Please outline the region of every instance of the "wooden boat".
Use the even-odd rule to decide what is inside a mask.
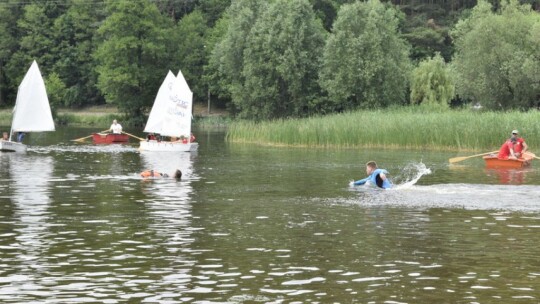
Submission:
[[[525,152],[522,158],[516,159],[500,159],[494,154],[488,155],[483,157],[486,164],[486,168],[495,169],[499,168],[516,169],[527,167],[531,165],[532,161],[535,157],[534,153]]]
[[[31,132],[55,131],[54,123],[47,95],[45,84],[36,61],[34,60],[31,66],[24,77],[19,86],[17,96],[15,107],[13,111],[13,118],[8,140],[0,140],[0,151],[15,152],[26,152],[27,146],[21,142],[11,140],[12,135],[16,132],[20,132],[24,133]]]
[[[101,133],[94,133],[92,136],[93,142],[96,144],[104,144],[123,143],[127,143],[129,139],[129,136],[125,134],[102,133]]]
[[[145,127],[144,132],[150,133],[173,138],[191,138],[192,105],[192,96],[193,94],[180,70],[176,77],[171,71],[169,71],[158,92]],[[183,152],[193,152],[197,150],[198,144],[189,140],[163,141],[152,139],[140,142],[140,151]]]

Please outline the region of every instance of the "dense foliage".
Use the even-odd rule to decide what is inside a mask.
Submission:
[[[404,102],[410,69],[409,46],[399,34],[398,29],[399,22],[395,8],[383,4],[377,0],[370,0],[366,2],[359,2],[342,6],[335,21],[332,33],[328,39],[324,51],[320,80],[322,87],[329,93],[329,98],[338,110],[349,110],[359,108],[387,106],[392,104]]]
[[[258,120],[277,118],[300,117],[365,108],[383,107],[394,104],[438,102],[447,105],[448,98],[477,103],[492,109],[528,109],[540,105],[540,5],[538,0],[480,0],[393,0],[389,1],[371,0],[364,2],[353,0],[77,0],[55,1],[27,0],[2,0],[0,4],[0,107],[13,106],[19,82],[34,59],[38,62],[55,107],[80,107],[113,103],[136,124],[142,124],[166,72],[182,70],[194,94],[195,102],[209,102],[229,109],[231,115]],[[448,62],[452,75],[441,74],[439,62]],[[437,77],[448,79],[444,88],[425,81],[436,81]],[[411,70],[417,65],[416,75],[411,79]],[[451,94],[454,81],[456,95]]]
[[[424,60],[414,69],[411,80],[411,94],[410,98],[412,103],[417,103],[432,106],[440,106],[444,108],[449,107],[451,99],[454,95],[455,87],[454,80],[449,69],[441,56],[438,54],[432,58]]]

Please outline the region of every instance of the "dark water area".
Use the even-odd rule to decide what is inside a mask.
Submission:
[[[336,150],[270,147],[225,143],[223,132],[195,131],[200,146],[197,153],[140,153],[136,140],[127,145],[94,145],[90,142],[78,143],[68,140],[88,135],[94,130],[59,128],[55,133],[28,134],[29,149],[26,154],[0,153],[0,303],[539,303],[540,296],[540,161],[523,170],[486,170],[481,158],[472,159],[450,166],[447,161],[457,153],[403,150]],[[349,188],[348,180],[364,178],[364,162],[375,160],[388,171],[396,186],[386,191],[365,187]],[[170,174],[181,168],[184,178],[142,179],[138,174],[147,168]]]

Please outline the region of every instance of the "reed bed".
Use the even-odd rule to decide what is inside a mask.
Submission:
[[[259,144],[310,147],[355,148],[365,147],[374,148],[396,148],[442,150],[474,151],[497,150],[514,128],[518,129],[532,150],[540,138],[540,111],[522,112],[482,112],[467,110],[450,110],[442,112],[430,112],[412,108],[350,112],[321,117],[315,117],[303,119],[292,119],[263,122],[235,121],[228,126],[227,141]]]

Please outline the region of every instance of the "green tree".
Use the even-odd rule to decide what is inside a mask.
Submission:
[[[256,22],[248,38],[247,45],[244,55],[244,65],[242,74],[245,79],[239,95],[233,95],[233,101],[239,110],[242,117],[253,119],[269,119],[287,117],[295,117],[311,115],[320,111],[320,88],[317,82],[317,72],[319,68],[322,49],[324,45],[325,32],[320,20],[316,17],[308,0],[278,0],[269,7]]]
[[[52,67],[58,56],[51,51],[55,44],[53,33],[50,29],[53,27],[54,20],[62,13],[65,6],[59,5],[59,3],[39,2],[23,6],[23,13],[17,20],[17,32],[19,36],[14,38],[19,42],[17,48],[11,55],[5,67],[6,76],[10,81],[9,85],[15,91],[34,59],[38,62],[41,71],[52,71]]]
[[[398,32],[398,21],[397,12],[393,7],[385,5],[377,0],[370,1],[343,5],[340,9],[332,33],[328,39],[324,49],[323,64],[320,74],[320,84],[328,93],[336,108],[342,110],[376,107],[405,102],[411,64],[408,56],[410,47]]]
[[[418,66],[412,71],[411,88],[411,102],[426,105],[437,106],[444,108],[448,108],[451,100],[454,96],[455,86],[454,81],[449,70],[440,54],[436,54],[433,58],[427,59],[420,62]]]
[[[203,81],[203,71],[202,67],[205,66],[208,57],[205,45],[205,37],[207,29],[204,17],[200,10],[195,11],[183,17],[174,29],[174,51],[175,74],[180,69],[194,94],[194,101],[205,99],[206,93],[206,87]]]
[[[217,24],[217,30],[213,30],[209,38],[213,42],[221,35],[222,31],[226,28],[223,38],[212,47],[209,62],[205,69],[205,78],[209,87],[210,93],[225,101],[230,100],[234,95],[239,96],[244,82],[244,78],[242,74],[244,66],[244,54],[247,44],[247,38],[250,34],[254,24],[258,19],[261,13],[266,10],[268,4],[266,0],[233,0],[222,19]],[[231,111],[235,114],[234,104],[230,103],[228,105]]]
[[[16,50],[18,45],[17,42],[18,34],[17,21],[23,12],[20,6],[15,4],[14,0],[4,1],[4,5],[0,5],[0,108],[10,102],[15,100],[14,96],[16,87],[15,83],[9,81],[10,77],[7,77],[6,67],[8,64],[11,57]]]
[[[104,12],[91,5],[85,0],[72,0],[72,3],[67,12],[55,20],[53,28],[54,35],[57,42],[53,50],[58,56],[54,69],[65,84],[66,92],[63,93],[64,98],[60,103],[66,106],[78,107],[99,104],[104,102],[103,97],[96,88],[97,78],[94,59],[87,55],[94,53],[96,49],[96,43],[94,38],[96,34],[99,22],[103,17]]]
[[[46,88],[50,106],[52,114],[56,117],[58,107],[62,104],[66,93],[66,89],[65,85],[57,73],[53,72],[45,79]]]
[[[161,15],[156,7],[147,0],[108,0],[107,4],[108,16],[98,30],[101,38],[101,42],[95,54],[95,58],[99,63],[97,70],[99,74],[97,86],[105,96],[107,103],[115,104],[123,112],[136,124],[143,124],[144,116],[153,103],[157,91],[166,73],[170,69],[167,46],[168,39],[166,28],[172,27],[172,22]]]
[[[456,91],[459,96],[480,103],[487,108],[496,109],[507,109],[514,108],[527,109],[537,105],[540,101],[540,84],[539,79],[540,69],[539,34],[540,14],[531,10],[529,5],[521,5],[516,1],[503,2],[501,8],[498,12],[493,12],[490,3],[481,0],[468,18],[460,21],[452,32],[455,43],[456,51],[452,64],[457,76]]]

